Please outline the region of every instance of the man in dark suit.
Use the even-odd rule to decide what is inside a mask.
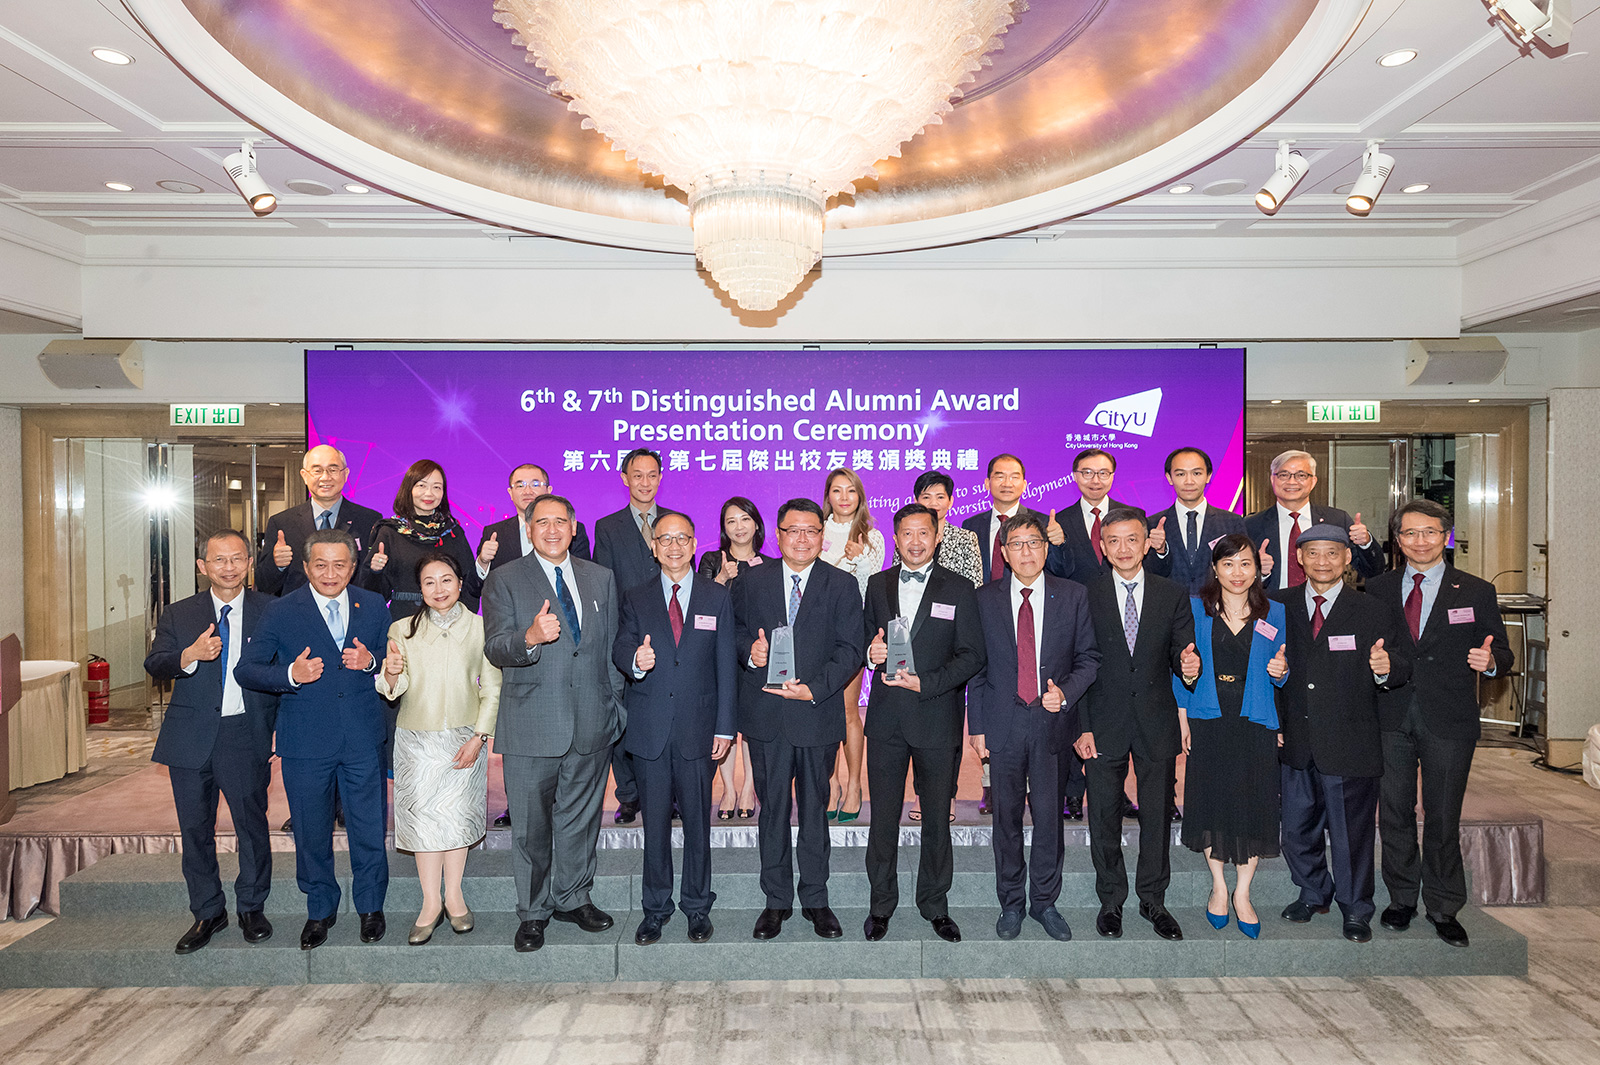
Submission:
[[[682,811],[683,873],[679,905],[688,918],[688,938],[697,944],[711,939],[710,814],[715,763],[728,752],[736,731],[738,667],[732,599],[724,586],[693,574],[696,546],[694,525],[686,515],[672,514],[660,517],[654,525],[656,555],[661,561],[661,576],[628,591],[623,598],[612,662],[628,678],[627,727],[623,741],[633,759],[641,800],[644,829],[642,918],[634,939],[639,946],[657,942],[673,910],[672,820],[674,804]]]
[[[1020,934],[1024,906],[1053,939],[1070,940],[1070,928],[1055,906],[1061,887],[1065,835],[1060,814],[1061,754],[1075,733],[1075,706],[1094,680],[1100,661],[1083,586],[1043,573],[1048,544],[1043,515],[1024,510],[1006,523],[1004,551],[1011,578],[987,583],[976,593],[986,646],[986,666],[970,685],[968,703],[970,741],[977,756],[990,758],[994,848],[1000,909],[996,935],[1009,940]],[[1033,817],[1031,864],[1024,861],[1022,821],[1025,802]]]
[[[659,453],[639,447],[625,455],[620,467],[622,481],[629,489],[629,502],[622,509],[599,519],[595,526],[594,562],[613,571],[618,589],[631,589],[659,575],[660,568],[653,551],[651,528],[659,517],[673,512],[656,505],[662,471]],[[616,784],[615,793],[618,804],[613,820],[619,824],[632,824],[639,810],[638,793],[631,759],[621,743],[613,751],[611,768]]]
[[[1140,914],[1164,940],[1182,940],[1181,928],[1165,906],[1164,897],[1170,878],[1168,811],[1181,739],[1172,676],[1179,675],[1188,686],[1199,676],[1200,660],[1194,649],[1194,620],[1187,596],[1181,586],[1145,571],[1147,528],[1143,514],[1128,508],[1112,508],[1102,523],[1102,545],[1112,571],[1098,576],[1086,588],[1101,663],[1082,705],[1076,751],[1084,761],[1087,778],[1090,843],[1101,910],[1095,926],[1102,937],[1117,938],[1122,934],[1122,908],[1129,891],[1121,844],[1121,825],[1130,755],[1137,778],[1140,836],[1136,884]]]
[[[267,810],[276,697],[240,688],[232,671],[271,598],[243,588],[249,573],[250,546],[241,534],[230,529],[208,537],[197,568],[211,588],[167,607],[161,615],[143,668],[157,682],[173,681],[173,689],[151,760],[167,766],[182,838],[182,865],[195,923],[178,941],[175,953],[189,954],[205,946],[228,922],[214,841],[219,792],[226,796],[238,843],[239,871],[235,884],[236,911],[245,940],[254,943],[267,939],[273,931],[262,910],[270,888],[271,860]]]
[[[356,541],[358,553],[370,542],[373,526],[382,516],[376,511],[344,498],[343,493],[348,477],[348,464],[342,452],[328,445],[318,445],[307,452],[303,460],[301,475],[309,495],[308,501],[272,516],[267,523],[263,547],[256,561],[255,590],[274,596],[285,595],[308,583],[303,568],[306,539],[313,531],[332,528],[345,531]]]
[[[1469,937],[1455,916],[1467,899],[1459,830],[1462,803],[1479,732],[1478,677],[1504,675],[1514,665],[1493,584],[1446,564],[1443,552],[1454,520],[1447,509],[1429,500],[1414,500],[1399,508],[1394,517],[1395,536],[1406,567],[1374,577],[1367,584],[1368,595],[1401,611],[1414,659],[1412,683],[1403,690],[1379,696],[1384,765],[1379,818],[1382,843],[1382,874],[1391,901],[1380,919],[1385,928],[1404,932],[1415,915],[1420,891],[1427,918],[1445,942],[1465,948]],[[1416,806],[1419,770],[1423,811],[1422,846],[1419,854],[1416,827]]]
[[[737,723],[748,744],[760,809],[758,835],[765,906],[753,929],[754,939],[774,939],[791,914],[795,894],[794,869],[798,864],[801,913],[823,938],[839,938],[843,931],[827,897],[830,842],[826,816],[830,779],[845,732],[844,690],[865,662],[862,601],[855,578],[819,560],[823,523],[820,506],[808,499],[792,499],[779,507],[776,524],[782,564],[751,568],[733,584],[738,653],[743,666]],[[792,628],[795,674],[778,686],[770,686],[768,660],[772,632],[785,626]],[[797,855],[791,853],[791,806],[798,810]]]
[[[1004,523],[1021,509],[1020,501],[1027,488],[1025,468],[1020,458],[1014,455],[1003,453],[990,458],[987,468],[985,486],[992,503],[991,508],[969,517],[962,522],[962,527],[975,533],[978,538],[982,565],[982,576],[985,583],[1006,575],[1003,551],[1004,538],[1000,534]]]
[[[1166,459],[1166,478],[1176,491],[1174,505],[1150,517],[1154,529],[1161,530],[1166,550],[1152,553],[1145,559],[1148,572],[1165,577],[1184,587],[1189,595],[1197,595],[1210,572],[1210,545],[1224,535],[1246,532],[1243,516],[1209,505],[1205,493],[1213,474],[1212,459],[1200,448],[1184,447],[1171,452]]]
[[[1336,900],[1343,915],[1343,936],[1354,942],[1368,942],[1373,912],[1375,821],[1383,759],[1378,717],[1379,692],[1400,688],[1411,676],[1411,656],[1400,634],[1398,616],[1387,604],[1345,587],[1342,576],[1352,557],[1346,532],[1336,525],[1317,525],[1300,534],[1296,552],[1307,582],[1271,594],[1286,606],[1288,679],[1280,690],[1282,830],[1282,854],[1301,895],[1281,913],[1286,920],[1305,924]]]
[[[912,768],[923,815],[916,893],[917,909],[944,941],[960,942],[960,929],[949,915],[947,897],[954,877],[949,816],[957,785],[967,682],[983,667],[985,649],[971,581],[934,562],[937,546],[937,514],[914,502],[894,514],[894,541],[901,563],[868,579],[865,619],[869,664],[875,669],[866,721],[866,773],[875,811],[869,830],[866,863],[872,898],[864,929],[868,941],[883,940],[899,899],[897,867],[900,813],[908,768]],[[909,619],[914,670],[896,668],[893,678],[888,680],[888,631],[895,618]]]
[[[298,883],[307,897],[308,919],[300,937],[303,951],[322,945],[335,922],[340,898],[332,849],[334,787],[343,799],[353,879],[353,901],[361,918],[360,939],[370,943],[382,939],[386,928],[382,909],[389,880],[385,838],[386,785],[381,752],[387,730],[388,712],[373,683],[378,661],[370,648],[385,648],[390,615],[379,594],[350,585],[358,561],[355,540],[340,528],[312,532],[305,541],[307,585],[269,605],[248,642],[234,674],[242,687],[280,695],[276,744],[293,821]]]
[[[548,494],[530,503],[527,518],[534,553],[491,572],[484,590],[485,657],[503,673],[495,746],[501,755],[513,834],[512,858],[520,925],[512,944],[519,953],[541,949],[551,917],[595,933],[611,928],[613,919],[591,903],[602,804],[611,750],[625,729],[624,681],[611,662],[619,623],[616,584],[610,570],[571,555],[575,516],[571,502]]]
[[[1297,541],[1313,525],[1335,525],[1345,530],[1352,550],[1352,564],[1358,574],[1370,578],[1382,572],[1384,565],[1383,547],[1373,538],[1358,513],[1354,519],[1342,509],[1311,504],[1310,497],[1318,481],[1315,458],[1304,451],[1290,450],[1277,455],[1270,464],[1271,484],[1276,500],[1274,505],[1245,519],[1246,532],[1261,548],[1261,567],[1264,584],[1268,590],[1282,589],[1302,582],[1306,579],[1296,556]]]

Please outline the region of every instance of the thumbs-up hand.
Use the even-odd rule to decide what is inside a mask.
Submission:
[[[1362,516],[1359,511],[1355,516],[1354,521],[1348,530],[1348,534],[1352,542],[1357,546],[1364,547],[1370,543],[1372,539],[1370,532],[1362,520]]]
[[[388,560],[386,541],[379,540],[374,553],[369,562],[369,568],[374,572],[380,572],[386,567]]]
[[[405,660],[399,642],[391,638],[387,644],[387,653],[384,661],[383,670],[385,676],[391,680],[397,679],[404,672]]]
[[[550,610],[550,603],[547,598],[525,634],[525,645],[530,648],[540,645],[555,642],[560,636],[560,620]]]
[[[1384,641],[1381,637],[1372,647],[1369,658],[1369,665],[1375,677],[1387,676],[1390,671],[1390,657],[1388,652],[1384,647]]]
[[[719,584],[726,585],[738,576],[738,562],[730,555],[725,555],[721,568],[715,579]]]
[[[1147,542],[1147,552],[1153,552],[1159,556],[1165,554],[1167,549],[1167,538],[1164,527],[1166,519],[1164,515],[1158,522],[1157,526],[1150,531]]]
[[[1048,679],[1046,688],[1041,701],[1044,708],[1051,713],[1059,713],[1063,707],[1064,701],[1064,694],[1052,679]]]
[[[323,674],[323,663],[320,657],[314,658],[310,657],[310,650],[308,646],[292,663],[290,671],[291,678],[297,684],[306,684],[317,680]]]
[[[1050,543],[1058,546],[1064,543],[1065,539],[1064,531],[1057,520],[1057,511],[1053,509],[1049,513],[1049,517],[1046,529],[1046,533]]]
[[[480,547],[478,555],[478,562],[487,567],[496,556],[498,550],[497,533],[493,533]]]
[[[1267,671],[1270,677],[1275,680],[1281,679],[1287,675],[1288,669],[1286,657],[1286,645],[1280,645],[1274,657],[1268,662]]]
[[[656,654],[651,645],[651,636],[646,634],[641,645],[636,651],[634,658],[635,667],[642,672],[648,672],[656,666]]]
[[[880,627],[868,647],[868,660],[874,666],[883,665],[887,658],[887,649],[884,629]]]
[[[1467,660],[1470,668],[1478,672],[1485,672],[1494,667],[1494,658],[1492,653],[1493,635],[1486,636],[1481,646],[1473,647],[1468,651]]]
[[[180,656],[180,666],[186,669],[195,662],[216,660],[221,652],[221,638],[217,636],[215,624],[211,624],[193,643],[186,648]]]
[[[285,569],[293,562],[293,548],[287,544],[284,531],[280,529],[273,550],[273,562],[280,569]]]
[[[1271,576],[1274,566],[1274,560],[1270,552],[1270,540],[1264,539],[1260,547],[1260,576],[1264,580]]]
[[[1186,684],[1191,684],[1198,678],[1202,665],[1202,661],[1196,650],[1194,642],[1190,642],[1183,650],[1180,655],[1180,665],[1182,678]]]
[[[758,629],[758,637],[751,647],[750,658],[753,665],[758,668],[767,667],[769,644],[763,629]]]
[[[364,671],[369,669],[375,662],[375,656],[361,643],[360,638],[356,637],[352,639],[353,646],[344,649],[341,656],[341,661],[344,668]]]
[[[866,545],[864,541],[851,539],[845,544],[844,551],[844,558],[848,560],[856,560],[865,550]]]

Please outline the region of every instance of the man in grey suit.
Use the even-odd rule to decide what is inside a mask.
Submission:
[[[534,553],[492,570],[482,595],[486,658],[504,672],[495,748],[501,754],[512,825],[513,865],[520,925],[513,942],[519,953],[540,949],[551,916],[596,933],[612,927],[613,919],[590,902],[601,811],[611,750],[625,728],[624,681],[610,660],[618,628],[617,590],[610,570],[570,554],[575,525],[573,505],[563,497],[548,494],[530,502],[525,518]]]

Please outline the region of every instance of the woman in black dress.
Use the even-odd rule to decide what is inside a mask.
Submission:
[[[465,531],[452,514],[448,503],[447,484],[443,468],[430,458],[413,462],[402,478],[394,503],[394,516],[375,523],[359,573],[360,585],[380,593],[389,601],[392,620],[408,619],[420,611],[423,599],[416,580],[417,564],[430,552],[444,552],[457,560],[464,575],[460,600],[469,613],[477,613],[483,580],[477,575],[476,560]]]
[[[1212,571],[1199,596],[1191,600],[1196,623],[1195,645],[1202,659],[1202,673],[1191,693],[1175,680],[1186,761],[1183,845],[1205,854],[1214,881],[1206,917],[1219,930],[1227,925],[1229,894],[1223,872],[1227,863],[1237,866],[1237,884],[1231,896],[1241,932],[1253,939],[1259,935],[1260,922],[1249,895],[1259,858],[1280,854],[1279,770],[1277,752],[1280,742],[1274,690],[1286,674],[1284,606],[1268,599],[1258,579],[1259,560],[1255,546],[1245,535],[1231,534],[1220,539],[1213,548]]]

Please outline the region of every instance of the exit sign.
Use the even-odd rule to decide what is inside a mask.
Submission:
[[[244,419],[244,404],[170,404],[170,425],[175,426],[198,426],[217,427],[242,426]]]
[[[1380,421],[1380,401],[1312,401],[1307,403],[1307,418],[1309,423],[1375,423]]]

